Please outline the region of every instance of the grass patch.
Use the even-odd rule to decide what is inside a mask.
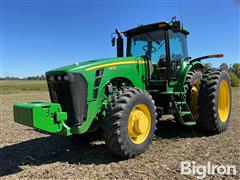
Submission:
[[[46,91],[48,90],[47,86],[47,82],[44,80],[17,80],[19,81],[14,80],[12,81],[1,81],[0,83],[1,85],[0,90],[0,94],[18,93],[28,91]]]

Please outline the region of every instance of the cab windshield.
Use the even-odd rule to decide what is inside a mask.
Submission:
[[[157,31],[148,32],[140,34],[138,34],[128,38],[127,56],[144,56],[151,60],[153,64],[158,64],[159,60],[162,59],[166,60],[165,34],[165,30],[155,30]],[[171,61],[176,62],[180,62],[188,57],[187,51],[186,36],[180,32],[176,33],[173,33],[172,30],[169,30],[169,37],[170,53],[170,57]]]
[[[128,38],[128,56],[144,56],[152,60],[153,63],[156,64],[158,63],[160,57],[162,56],[166,57],[165,46],[164,30],[155,30],[157,31],[148,32],[140,34],[133,36],[130,38]]]

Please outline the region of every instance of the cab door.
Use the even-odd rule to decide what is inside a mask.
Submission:
[[[166,31],[164,30],[160,30],[157,32],[153,32],[152,35],[157,41],[153,41],[149,42],[152,44],[148,47],[151,47],[150,57],[150,65],[149,69],[153,69],[150,71],[150,75],[149,79],[152,80],[166,80],[167,78],[167,61],[166,46],[166,42],[165,35]]]
[[[182,65],[183,60],[187,60],[188,56],[187,47],[186,35],[180,32],[175,33],[170,30],[169,31],[169,40],[170,66],[170,76],[171,80],[176,80],[179,72]]]

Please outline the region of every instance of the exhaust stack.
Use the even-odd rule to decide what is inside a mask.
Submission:
[[[116,28],[115,32],[117,35],[118,36],[117,41],[117,57],[123,57],[124,56],[123,49],[123,42],[122,33],[117,29]]]

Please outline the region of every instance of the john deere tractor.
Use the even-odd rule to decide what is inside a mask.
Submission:
[[[187,41],[188,31],[184,29],[179,21],[174,20],[169,23],[163,22],[140,26],[123,32],[117,30],[112,35],[112,45],[117,45],[117,57],[86,61],[48,71],[46,75],[51,102],[38,102],[14,104],[14,120],[18,123],[39,129],[46,132],[64,135],[81,142],[89,141],[93,137],[98,136],[101,131],[106,144],[113,153],[124,158],[131,158],[144,152],[152,141],[158,120],[164,114],[173,114],[177,123],[184,126],[198,126],[204,131],[215,133],[220,133],[226,130],[230,120],[231,108],[231,86],[228,73],[223,69],[205,69],[201,61],[207,58],[218,58],[223,56],[222,54],[210,55],[192,59],[188,56]],[[123,39],[127,40],[125,52]]]

